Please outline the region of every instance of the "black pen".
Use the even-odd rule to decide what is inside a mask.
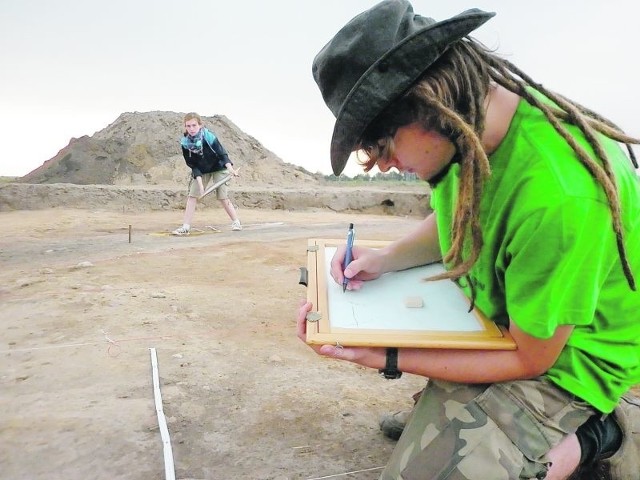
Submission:
[[[351,263],[352,259],[352,252],[355,234],[354,229],[354,224],[350,222],[347,236],[346,249],[344,262],[343,267],[343,275],[344,273],[344,269]],[[349,279],[345,275],[342,282],[343,290],[343,294],[346,290]]]

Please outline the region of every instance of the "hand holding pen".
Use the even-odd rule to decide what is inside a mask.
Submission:
[[[343,273],[346,268],[351,262],[353,257],[353,246],[355,234],[354,228],[354,224],[350,223],[347,235],[346,249],[344,262],[343,267]],[[342,284],[343,290],[343,294],[345,292],[348,284],[349,280],[345,275]]]
[[[357,246],[352,242],[352,250],[345,247],[339,247],[331,260],[330,267],[330,273],[332,278],[339,284],[348,285],[348,289],[352,291],[361,289],[365,282],[378,278],[385,272],[384,267],[385,254],[383,249],[379,249],[367,247],[361,245]],[[349,275],[344,275],[347,269],[350,271]],[[355,241],[355,231],[353,238]]]

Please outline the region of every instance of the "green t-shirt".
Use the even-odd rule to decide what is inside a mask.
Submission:
[[[550,380],[604,412],[612,411],[621,395],[640,381],[640,293],[631,290],[624,275],[619,257],[610,210],[603,190],[539,110],[521,100],[506,136],[490,158],[492,174],[483,187],[480,215],[484,244],[479,259],[470,272],[470,278],[475,287],[477,306],[498,324],[507,325],[510,319],[528,334],[538,338],[549,338],[559,325],[575,325],[574,330],[556,362],[545,374]],[[625,246],[631,269],[640,288],[640,182],[627,157],[618,144],[603,138],[602,142],[613,166],[621,199]],[[450,233],[458,188],[459,165],[453,165],[449,172],[433,189],[431,202],[436,215],[442,252],[447,252],[451,245]],[[592,154],[592,150],[578,130],[570,125],[569,130],[586,151]]]

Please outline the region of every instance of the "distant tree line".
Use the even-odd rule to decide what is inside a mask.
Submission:
[[[334,174],[324,175],[324,180],[330,182],[343,182],[347,181],[370,182],[376,182],[380,181],[385,182],[418,182],[419,180],[415,173],[402,173],[395,171],[391,171],[386,173],[379,172],[372,175],[365,173],[359,174],[352,177],[345,175],[335,176]]]

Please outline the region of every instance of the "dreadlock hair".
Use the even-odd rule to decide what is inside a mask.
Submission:
[[[578,159],[602,187],[609,203],[619,256],[625,276],[631,289],[636,290],[634,277],[629,265],[624,244],[617,187],[609,160],[597,137],[597,132],[626,145],[632,163],[637,169],[637,162],[630,144],[639,144],[640,140],[628,136],[616,125],[592,111],[546,88],[532,79],[512,63],[499,57],[475,40],[466,37],[449,48],[407,92],[394,102],[371,123],[359,140],[358,147],[367,157],[360,162],[367,172],[381,159],[390,158],[394,153],[393,138],[398,128],[417,122],[427,130],[434,130],[448,138],[457,147],[453,161],[460,163],[460,182],[452,232],[452,246],[443,259],[449,266],[448,272],[429,278],[433,280],[445,278],[457,280],[467,274],[479,256],[483,243],[479,219],[479,209],[483,184],[490,174],[489,160],[480,140],[485,128],[485,101],[491,88],[497,84],[518,95],[542,112],[554,128],[572,148]],[[563,123],[568,123],[578,126],[600,162],[594,161],[569,133]],[[557,107],[544,103],[530,91],[535,90],[554,102]]]

